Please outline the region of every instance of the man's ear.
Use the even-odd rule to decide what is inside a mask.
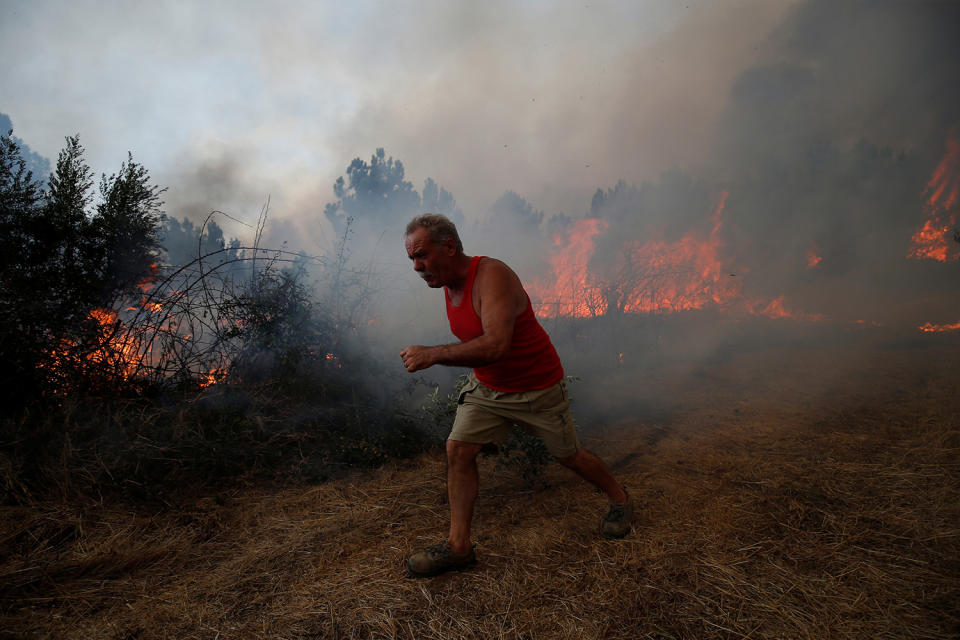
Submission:
[[[456,245],[455,241],[451,238],[446,238],[443,244],[443,248],[445,252],[448,256],[452,256],[456,255],[457,251]]]

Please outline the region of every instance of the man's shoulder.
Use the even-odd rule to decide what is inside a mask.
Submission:
[[[506,303],[513,305],[515,309],[515,315],[520,315],[527,303],[528,298],[525,290],[517,274],[505,263],[494,258],[484,258],[479,262],[475,285],[474,305],[478,312],[482,304],[481,299],[488,295],[492,297],[510,301]]]
[[[490,280],[498,282],[514,282],[519,286],[520,280],[516,273],[505,263],[498,259],[484,256],[480,260],[477,267],[477,279]]]

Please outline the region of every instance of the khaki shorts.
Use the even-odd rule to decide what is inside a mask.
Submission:
[[[459,396],[456,416],[449,440],[480,444],[492,443],[503,444],[514,424],[541,438],[552,455],[559,459],[567,458],[577,452],[580,447],[576,433],[576,426],[569,410],[569,401],[564,379],[548,389],[525,392],[503,392],[494,390],[484,385],[471,373]]]

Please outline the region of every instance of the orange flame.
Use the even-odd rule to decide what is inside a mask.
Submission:
[[[143,293],[149,292],[155,285],[157,278],[159,269],[158,264],[154,263],[149,266],[147,274],[142,281],[137,284],[137,286]]]
[[[929,333],[937,332],[936,333],[960,330],[960,321],[950,324],[934,324],[929,322],[917,328],[921,331]]]
[[[80,365],[85,371],[104,370],[121,381],[132,381],[155,364],[152,359],[154,343],[159,333],[176,334],[181,342],[193,339],[193,333],[178,334],[179,324],[176,318],[166,318],[161,325],[148,322],[146,326],[134,327],[126,323],[117,310],[106,308],[94,308],[87,315],[97,323],[91,342],[82,345],[71,339],[64,339],[48,355],[47,367],[57,370],[71,362],[73,366]],[[122,311],[135,316],[144,311],[155,314],[163,312],[183,294],[171,288],[162,303],[150,300],[149,293],[156,285],[158,266],[152,264],[147,274],[137,286],[141,293],[139,302],[119,307]],[[223,381],[227,374],[227,368],[219,367],[206,372],[198,372],[196,381],[199,386],[204,387]]]
[[[556,250],[550,258],[553,275],[553,281],[551,285],[535,283],[530,287],[536,300],[535,311],[542,317],[559,317],[563,316],[586,317],[601,315],[606,310],[597,294],[597,286],[590,280],[587,267],[594,250],[595,237],[608,228],[609,224],[598,217],[578,220],[568,234],[558,234],[553,237]]]
[[[94,309],[89,312],[89,317],[98,323],[95,348],[84,356],[85,362],[98,365],[105,365],[124,378],[131,378],[137,371],[140,349],[140,343],[132,337],[124,329],[123,323],[119,320],[117,312],[107,309]],[[55,368],[59,367],[77,345],[73,340],[63,340],[59,348],[52,353],[51,358]]]
[[[813,269],[817,267],[822,261],[823,257],[817,254],[815,247],[808,250],[806,255],[807,265],[807,269]]]
[[[712,217],[712,229],[705,239],[692,232],[675,242],[649,241],[645,243],[633,242],[629,261],[634,265],[639,265],[644,282],[629,294],[622,307],[624,312],[641,313],[657,313],[701,309],[711,306],[725,306],[740,296],[740,281],[731,279],[729,261],[722,256],[723,243],[720,234],[722,227],[722,216],[728,194],[725,190]]]
[[[198,382],[199,386],[204,388],[221,382],[225,378],[227,373],[226,369],[217,367],[212,369]]]
[[[753,314],[775,317],[818,319],[823,317],[792,312],[786,309],[782,296],[774,301],[748,301],[743,297],[741,280],[734,278],[731,261],[725,257],[722,237],[723,215],[728,193],[724,190],[712,215],[709,233],[693,230],[676,241],[657,239],[624,242],[603,274],[591,273],[588,268],[594,253],[596,237],[608,229],[608,223],[601,219],[591,218],[578,221],[568,233],[554,238],[556,248],[550,258],[552,278],[549,282],[537,281],[529,287],[536,314],[541,317],[592,317],[609,313],[613,304],[616,311],[626,313],[668,313],[717,307],[727,309],[738,306]]]
[[[942,159],[935,170],[923,193],[926,199],[924,207],[927,218],[923,225],[912,237],[912,247],[907,257],[918,259],[927,258],[943,262],[960,256],[960,246],[952,242],[951,233],[958,225],[958,214],[957,205],[960,200],[960,140],[949,137],[946,143],[946,150]]]

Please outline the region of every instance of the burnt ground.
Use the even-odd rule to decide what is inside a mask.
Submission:
[[[635,531],[624,541],[605,541],[596,532],[605,504],[601,496],[554,464],[534,487],[485,458],[475,526],[480,564],[472,570],[424,581],[406,578],[402,563],[413,548],[440,540],[447,520],[441,451],[316,486],[246,487],[205,496],[160,511],[135,504],[104,503],[94,498],[4,508],[0,514],[0,638],[954,638],[960,636],[960,349],[956,339],[883,336],[817,343],[813,340],[736,349],[693,364],[661,360],[630,368],[610,365],[600,386],[586,380],[571,387],[584,414],[584,442],[608,461],[639,503]]]

